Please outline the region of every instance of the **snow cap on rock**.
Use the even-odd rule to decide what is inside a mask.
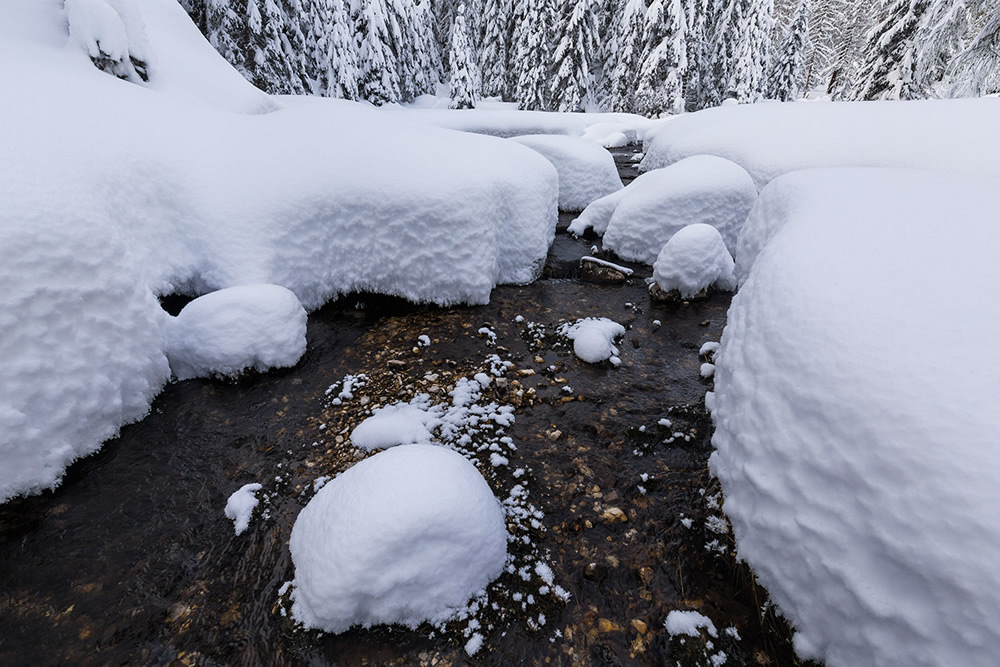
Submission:
[[[665,292],[678,291],[681,298],[688,299],[711,286],[729,292],[737,286],[734,271],[734,262],[719,232],[707,224],[694,224],[682,228],[669,240],[660,252],[654,264],[654,281]]]
[[[290,549],[295,568],[293,616],[307,627],[337,633],[356,625],[365,626],[394,622],[413,627],[424,621],[437,622],[449,619],[503,571],[507,556],[507,533],[503,508],[475,466],[457,452],[441,446],[416,444],[394,447],[363,460],[325,485],[300,513],[292,530]]]
[[[614,160],[610,153],[598,145],[581,138],[557,135],[529,135],[514,137],[510,139],[536,151],[552,163],[559,175],[559,209],[565,211],[582,211],[592,202],[623,188]]]

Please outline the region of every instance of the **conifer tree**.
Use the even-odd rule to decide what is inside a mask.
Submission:
[[[952,96],[977,96],[1000,93],[1000,6],[996,6],[988,15],[982,29],[965,49],[956,56],[949,67],[953,82],[951,92]]]
[[[454,109],[465,109],[474,108],[479,97],[479,92],[476,85],[477,79],[474,73],[476,66],[475,58],[472,49],[465,20],[465,6],[463,2],[457,9],[451,32],[451,48],[449,52],[451,100],[450,107]]]
[[[809,41],[809,23],[810,7],[809,0],[800,0],[799,7],[775,56],[767,88],[767,98],[784,101],[796,100],[802,92],[805,56]]]
[[[481,70],[483,95],[493,97],[503,97],[508,95],[510,89],[509,72],[509,53],[511,32],[509,22],[512,12],[513,0],[484,0],[483,7],[481,47],[479,51],[479,62]]]
[[[850,93],[854,100],[895,100],[916,98],[921,90],[915,75],[917,29],[930,4],[930,0],[885,0],[885,18],[868,35],[865,57],[860,68],[858,80]]]
[[[358,99],[358,71],[357,48],[355,43],[353,27],[343,0],[313,0],[313,9],[306,32],[306,39],[311,49],[310,59],[313,70],[313,93],[326,96],[349,99]]]
[[[614,69],[611,76],[611,109],[623,112],[632,111],[639,68],[642,59],[644,44],[643,38],[646,22],[646,9],[645,0],[628,0],[624,8],[622,17],[617,24],[617,37],[618,51]]]
[[[248,14],[244,12],[237,12],[229,0],[207,0],[205,16],[207,37],[212,46],[231,64],[246,77],[247,75],[246,61],[249,47],[249,37]]]
[[[684,109],[683,79],[686,68],[686,29],[687,23],[681,0],[654,0],[647,11],[644,33],[644,48],[640,65],[635,96],[635,111],[652,116],[667,113],[681,113]]]
[[[359,67],[359,93],[362,98],[378,105],[399,101],[401,97],[396,57],[392,47],[392,36],[389,23],[389,12],[383,0],[352,0],[351,12],[353,21],[356,27],[356,33]]]
[[[565,4],[560,22],[559,40],[553,55],[553,77],[549,88],[551,104],[556,111],[582,111],[595,103],[594,89],[595,81],[592,72],[592,63],[596,61],[597,50],[596,41],[597,26],[595,21],[594,0],[576,0]]]
[[[687,7],[687,64],[686,75],[683,82],[686,101],[686,108],[690,110],[698,110],[705,107],[704,99],[705,95],[703,80],[709,70],[706,66],[710,60],[710,45],[708,41],[709,28],[707,0],[689,0]]]
[[[554,0],[515,0],[515,11],[516,23],[513,36],[511,62],[511,76],[514,88],[513,95],[523,110],[543,110],[548,108],[547,92],[551,58],[550,46],[554,12]]]
[[[773,0],[736,0],[736,19],[734,24],[738,35],[735,57],[729,75],[727,90],[732,92],[739,102],[755,102],[763,99],[766,69],[770,61],[771,34],[773,29]]]

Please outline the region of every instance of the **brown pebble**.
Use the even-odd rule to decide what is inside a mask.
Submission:
[[[631,622],[632,627],[637,630],[641,634],[646,634],[648,630],[648,627],[646,623],[639,619],[633,619]]]
[[[623,630],[622,626],[606,618],[602,618],[598,620],[598,626],[597,628],[599,633],[617,632]]]
[[[615,507],[608,507],[602,512],[601,517],[602,521],[610,524],[628,521],[628,516],[621,508]]]

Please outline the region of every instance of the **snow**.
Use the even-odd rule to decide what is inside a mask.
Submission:
[[[424,621],[439,622],[449,619],[503,570],[507,556],[507,533],[503,509],[474,465],[453,450],[433,445],[404,445],[383,451],[362,461],[325,485],[299,514],[291,533],[290,548],[295,568],[293,616],[307,627],[337,633],[356,625],[397,623],[413,627]]]
[[[243,486],[228,498],[225,509],[225,516],[233,521],[236,536],[241,535],[248,527],[253,511],[259,502],[255,495],[263,486],[258,483],[250,483]]]
[[[402,403],[390,405],[374,410],[372,415],[355,428],[350,437],[353,444],[358,448],[369,451],[375,449],[407,444],[430,443],[433,437],[428,427],[434,424],[434,416],[427,409],[427,405]]]
[[[495,284],[531,282],[540,273],[557,221],[558,177],[554,167],[534,152],[513,142],[414,124],[362,104],[322,99],[271,98],[255,90],[217,56],[176,2],[168,0],[88,1],[89,36],[124,28],[130,52],[137,48],[148,56],[149,83],[125,82],[94,67],[78,33],[70,45],[62,3],[0,2],[0,83],[6,102],[0,109],[0,247],[2,383],[0,454],[7,463],[0,472],[0,500],[54,486],[68,463],[95,450],[122,425],[143,417],[169,373],[164,350],[166,318],[153,296],[178,292],[195,295],[242,285],[273,284],[291,290],[307,310],[353,291],[369,291],[444,305],[486,303]],[[147,39],[134,42],[127,27],[142,22]]]
[[[704,155],[691,157],[665,168],[642,174],[621,191],[594,202],[568,228],[572,233],[581,234],[590,226],[599,234],[604,234],[603,246],[625,259],[653,264],[659,252],[675,233],[687,225],[700,223],[710,225],[718,230],[731,252],[735,249],[739,232],[757,197],[757,190],[750,176],[740,166],[722,158]]]
[[[640,115],[623,113],[565,113],[518,110],[517,104],[492,101],[480,101],[474,110],[448,110],[450,100],[446,97],[423,95],[407,105],[385,105],[382,110],[416,122],[468,132],[507,138],[519,136],[544,134],[580,137],[604,147],[613,147],[642,141],[647,131],[657,123]]]
[[[626,334],[624,326],[612,320],[605,318],[584,318],[572,323],[567,323],[560,326],[557,332],[573,341],[575,355],[584,362],[591,363],[597,363],[607,360],[617,367],[621,362],[618,356],[619,352],[613,340]]]
[[[1000,179],[917,170],[836,169],[795,172],[774,180],[764,191],[743,232],[748,246],[743,285],[734,299],[716,360],[715,395],[708,401],[716,428],[711,469],[721,482],[738,549],[797,632],[794,645],[800,656],[819,659],[832,667],[861,664],[992,665],[1000,651],[1000,531],[997,434],[1000,430],[1000,356],[991,353],[1000,334],[1000,304],[977,289],[1000,282],[1000,229],[994,224],[1000,205]]]
[[[731,292],[736,287],[735,266],[721,235],[715,228],[705,224],[691,224],[677,231],[663,247],[655,261],[653,277],[657,285],[666,292],[677,290],[683,299],[687,299],[710,287]]]
[[[1000,176],[1000,135],[995,128],[995,119],[1000,111],[1000,99],[979,99],[896,102],[833,102],[740,104],[684,114],[668,124],[657,127],[640,168],[645,172],[661,168],[695,155],[708,154],[730,159],[746,169],[759,187],[790,171],[822,167],[900,167],[933,169],[953,172]]]
[[[675,610],[668,613],[664,626],[671,636],[683,635],[697,638],[701,636],[700,629],[705,628],[710,637],[718,637],[717,629],[711,619],[695,611],[685,611]]]
[[[552,163],[558,173],[559,185],[559,209],[566,211],[582,211],[592,202],[623,188],[613,157],[609,152],[599,146],[580,138],[552,135],[529,135],[515,137],[510,140],[526,146],[536,151]]]
[[[193,300],[183,308],[179,315],[168,322],[166,351],[173,374],[178,380],[215,375],[235,377],[247,369],[265,371],[271,368],[294,366],[306,350],[306,312],[293,292],[277,285],[246,285],[216,291]]]

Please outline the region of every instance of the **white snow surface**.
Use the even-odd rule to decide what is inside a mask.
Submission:
[[[364,450],[370,450],[407,444],[430,443],[433,437],[429,427],[439,420],[423,405],[404,403],[396,403],[374,410],[373,414],[356,427],[351,434],[351,441],[355,446]]]
[[[165,317],[152,295],[179,292],[196,294],[248,284],[276,284],[293,291],[307,310],[351,291],[372,291],[437,304],[486,303],[496,283],[526,283],[538,275],[555,232],[559,178],[548,160],[512,142],[413,124],[363,105],[335,100],[271,98],[253,88],[221,60],[174,0],[89,2],[88,19],[111,22],[88,24],[86,35],[122,32],[148,57],[149,84],[122,81],[92,66],[84,34],[71,44],[62,3],[51,0],[14,0],[0,4],[0,84],[5,102],[0,108],[0,282],[0,347],[0,457],[0,500],[54,486],[68,462],[95,450],[123,424],[141,418],[168,375],[162,337]],[[146,39],[134,43],[124,26],[142,23]]]
[[[718,230],[706,224],[694,224],[685,227],[676,232],[664,246],[657,257],[653,267],[653,277],[658,286],[665,291],[677,290],[682,298],[689,298],[710,287],[731,292],[736,286],[733,260]]]
[[[616,366],[620,361],[617,356],[619,352],[614,343],[615,339],[625,334],[625,329],[623,325],[607,318],[584,318],[572,323],[563,324],[559,328],[559,333],[573,341],[575,355],[583,361],[589,363],[597,363],[609,360]]]
[[[439,622],[449,619],[503,570],[507,556],[507,533],[503,509],[476,467],[457,452],[441,446],[416,444],[390,448],[362,461],[326,484],[300,513],[291,533],[290,548],[295,568],[293,616],[307,627],[337,633],[354,626],[396,623],[413,627],[424,621]]]
[[[262,488],[261,483],[248,483],[229,496],[224,512],[227,518],[233,520],[235,533],[238,537],[248,528],[253,511],[259,502],[254,493]]]
[[[1000,228],[995,223],[1000,204],[1000,179],[917,170],[845,169],[795,172],[768,185],[745,228],[744,281],[732,304],[716,361],[715,394],[706,398],[716,426],[711,470],[720,479],[741,558],[747,561],[796,630],[795,647],[801,656],[820,659],[832,667],[863,664],[992,666],[1000,650],[1000,512],[1000,450],[996,439],[1000,428],[1000,356],[991,352],[1000,336],[1000,302],[976,289],[1000,284]]]
[[[592,203],[569,227],[570,232],[581,234],[589,227],[604,235],[603,246],[625,259],[653,265],[662,248],[677,231],[690,224],[706,224],[718,229],[731,253],[735,249],[739,232],[757,197],[757,190],[751,178],[743,168],[733,162],[713,156],[700,155],[685,159],[668,167],[642,174],[621,191]]]
[[[306,350],[306,312],[293,292],[277,285],[246,285],[216,291],[193,300],[168,324],[166,353],[173,373],[179,380],[215,375],[235,377],[247,369],[263,371],[276,367],[294,366]]]
[[[921,168],[1000,177],[1000,135],[994,122],[1000,111],[1000,98],[893,102],[854,102],[766,103],[725,106],[677,116],[672,122],[657,126],[655,136],[649,140],[641,167],[644,172],[665,167],[693,155],[707,154],[726,158],[744,167],[760,188],[783,173],[810,168],[835,167],[892,167]]]
[[[530,135],[513,137],[510,141],[519,143],[536,151],[552,163],[558,173],[559,187],[559,209],[566,211],[583,211],[591,202],[623,189],[613,157],[608,151],[586,140],[574,137],[554,135]]]
[[[688,636],[697,638],[701,636],[700,630],[704,628],[711,638],[718,637],[718,631],[712,620],[706,616],[696,611],[688,611],[674,610],[669,613],[663,625],[671,636]]]

